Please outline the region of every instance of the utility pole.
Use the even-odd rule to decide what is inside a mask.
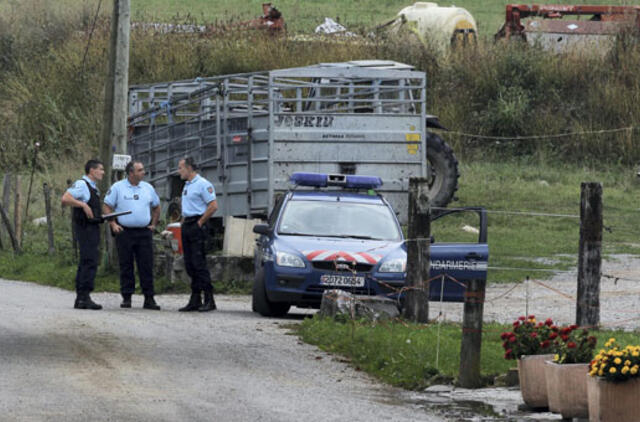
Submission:
[[[126,154],[127,144],[127,122],[128,112],[127,107],[130,30],[130,0],[113,0],[113,11],[111,25],[110,45],[107,78],[105,85],[104,120],[100,152],[104,162],[105,174],[100,187],[103,194],[107,191],[112,182],[112,161],[113,153]]]
[[[107,78],[105,84],[104,121],[101,143],[100,154],[104,164],[105,174],[100,185],[101,195],[105,194],[113,182],[112,177],[112,162],[114,153],[125,154],[127,149],[128,87],[129,54],[130,34],[130,0],[113,0],[113,11],[111,23],[110,45]],[[113,238],[109,234],[109,226],[105,225],[106,264],[107,268],[114,268],[115,254]]]

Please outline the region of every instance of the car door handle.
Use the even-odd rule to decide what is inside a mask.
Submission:
[[[482,258],[481,255],[475,252],[470,252],[472,253],[467,254],[465,258],[471,260],[477,260]]]

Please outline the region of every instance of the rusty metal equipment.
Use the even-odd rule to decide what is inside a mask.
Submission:
[[[640,29],[640,6],[606,6],[584,5],[538,5],[510,4],[506,7],[506,16],[505,23],[495,35],[495,39],[509,39],[513,38],[525,40],[530,44],[539,43],[543,48],[558,51],[565,51],[573,47],[588,46],[597,48],[608,47],[618,34],[624,31]],[[532,18],[523,23],[524,18]]]
[[[281,12],[271,3],[262,3],[263,15],[255,19],[225,25],[222,27],[210,27],[207,32],[216,33],[229,31],[251,29],[264,30],[272,34],[285,33],[285,23]]]

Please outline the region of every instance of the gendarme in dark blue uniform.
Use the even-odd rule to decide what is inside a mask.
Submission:
[[[182,192],[181,203],[183,220],[181,230],[185,267],[188,274],[191,279],[192,296],[188,305],[180,309],[180,311],[208,311],[217,309],[213,298],[213,288],[209,271],[207,266],[205,245],[207,237],[207,221],[217,209],[215,190],[210,182],[195,172],[196,167],[191,158],[180,160],[179,167],[179,173],[185,184]],[[200,301],[204,294],[204,304]]]
[[[101,306],[92,301],[89,294],[94,290],[95,278],[97,270],[99,257],[100,229],[100,223],[101,211],[99,193],[95,182],[102,179],[104,172],[102,163],[97,160],[89,160],[85,166],[85,176],[77,181],[63,194],[62,203],[73,207],[73,229],[78,243],[80,258],[75,281],[77,295],[74,307],[78,309],[101,309]],[[86,215],[91,212],[93,220]]]

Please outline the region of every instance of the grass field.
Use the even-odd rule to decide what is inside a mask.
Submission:
[[[441,384],[453,381],[458,375],[460,357],[461,325],[448,323],[423,325],[386,322],[375,324],[350,321],[344,323],[315,316],[294,327],[298,334],[304,341],[315,345],[328,352],[345,357],[347,362],[381,379],[390,384],[413,390],[420,390],[434,383]],[[508,331],[512,327],[493,323],[484,324],[481,357],[481,374],[487,384],[492,383],[495,375],[502,374],[516,365],[516,361],[504,359],[500,336],[503,331]],[[637,333],[602,330],[591,332],[597,339],[596,352],[600,349],[609,338],[613,337],[621,344],[637,344]],[[439,344],[439,352],[435,345]]]
[[[289,31],[297,33],[304,32],[309,33],[327,17],[335,18],[352,30],[361,30],[370,29],[391,19],[403,8],[412,4],[414,0],[309,0],[305,1],[293,0],[272,0],[273,4],[282,12]],[[131,0],[132,21],[181,22],[209,23],[248,20],[262,15],[262,0]],[[453,5],[467,9],[476,20],[481,37],[490,37],[495,33],[504,21],[505,5],[519,2],[502,0],[466,0],[450,1],[435,2],[446,7]],[[72,8],[79,10],[93,11],[100,2],[102,11],[108,9],[113,2],[109,0],[36,0],[51,9]],[[548,0],[537,2],[541,4],[589,4],[632,5],[637,3],[627,0]],[[20,5],[17,0],[0,0],[0,11],[6,13]]]
[[[371,28],[392,19],[403,7],[413,4],[413,0],[389,0],[385,1],[369,0],[318,0],[308,1],[286,0],[273,0],[272,2],[283,14],[288,30],[295,32],[311,32],[315,27],[323,22],[324,17],[338,18],[341,23],[351,29],[360,29]],[[170,20],[176,17],[184,18],[188,15],[199,22],[205,22],[252,19],[260,15],[262,0],[248,0],[239,2],[235,0],[131,0],[132,14],[134,20],[145,19]],[[501,0],[466,0],[450,1],[435,2],[442,6],[456,6],[465,8],[475,17],[481,36],[492,36],[504,21],[504,6],[513,2]],[[636,4],[626,0],[561,0],[539,1],[540,4]]]

